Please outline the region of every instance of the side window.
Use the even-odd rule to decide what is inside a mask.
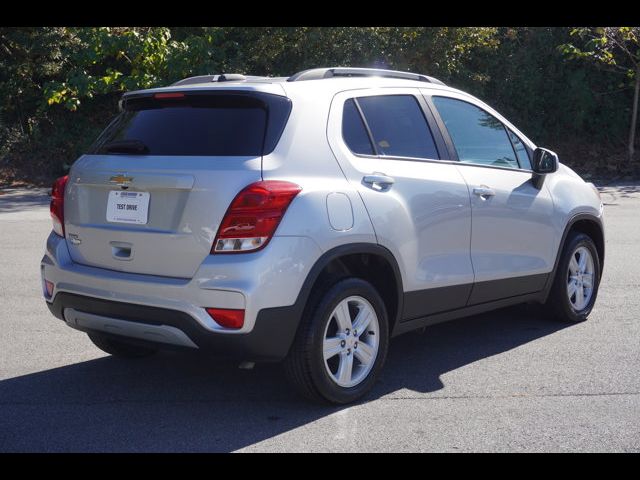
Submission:
[[[378,155],[435,159],[439,158],[433,137],[417,100],[413,95],[384,95],[380,96],[361,97],[357,99],[373,137]]]
[[[515,153],[504,126],[500,121],[485,111],[469,103],[451,98],[433,96],[433,101],[451,137],[461,162],[515,168],[519,168]]]
[[[370,141],[369,137],[362,119],[352,98],[345,102],[343,110],[342,127],[342,133],[344,141],[353,153],[373,155],[375,153]]]
[[[516,153],[520,166],[520,168],[531,170],[531,164],[528,152],[525,146],[517,135],[510,130],[508,130],[509,136]]]

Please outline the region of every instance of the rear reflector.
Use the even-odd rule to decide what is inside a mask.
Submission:
[[[54,286],[53,282],[47,281],[49,280],[44,280],[45,286],[45,294],[47,298],[51,298],[54,290]]]
[[[206,308],[207,313],[212,317],[214,321],[225,328],[240,329],[244,323],[244,310],[232,309]]]
[[[64,176],[59,178],[54,182],[51,193],[50,212],[53,224],[53,229],[56,234],[62,237],[65,235],[64,226],[64,196],[66,185],[68,180],[68,176]]]
[[[273,235],[293,198],[302,190],[300,186],[290,182],[273,180],[254,182],[239,192],[228,209],[222,221],[213,245],[211,253],[239,253],[256,251],[266,246]]]

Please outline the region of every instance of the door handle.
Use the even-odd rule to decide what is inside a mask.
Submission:
[[[372,173],[374,174],[363,176],[363,183],[370,185],[375,189],[379,190],[383,190],[391,185],[395,182],[394,178],[388,176],[377,172]]]
[[[488,197],[495,196],[495,191],[492,189],[486,186],[480,186],[482,187],[477,187],[472,190],[474,194],[484,198],[484,197]]]

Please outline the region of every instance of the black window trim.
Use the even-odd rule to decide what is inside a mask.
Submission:
[[[372,148],[374,156],[380,156],[378,148],[374,140],[372,132],[364,114],[362,110],[357,97],[350,98],[352,99],[345,100],[345,105],[348,100],[352,100],[355,106],[361,121],[364,127],[366,132],[369,139],[370,144]],[[349,148],[351,150],[349,146],[347,145]]]
[[[342,141],[352,155],[363,158],[410,161],[414,162],[419,161],[424,162],[451,163],[449,159],[444,158],[443,154],[445,146],[440,130],[435,123],[435,119],[432,112],[425,110],[426,105],[422,94],[418,93],[387,93],[371,95],[358,95],[345,98],[342,104],[343,108],[347,101],[353,100],[364,126],[375,154],[373,155],[353,152],[345,140],[341,129],[341,135]],[[358,98],[375,97],[378,96],[413,96],[416,101],[423,116],[434,141],[434,145],[439,158],[435,159],[419,157],[396,156],[379,154],[371,130],[359,104]]]
[[[508,133],[510,131],[516,135],[526,148],[531,159],[530,149],[527,145],[519,136],[499,119],[482,107],[470,101],[455,97],[445,95],[440,93],[434,95],[423,93],[425,100],[432,110],[442,134],[450,150],[451,156],[455,158],[457,164],[485,168],[497,169],[511,171],[517,171],[527,173],[532,173],[531,169],[521,168],[517,154]],[[497,120],[504,128],[515,155],[518,164],[518,168],[507,167],[460,161],[451,137],[438,111],[433,102],[432,97],[440,97],[467,103],[475,107],[480,109]]]
[[[444,149],[443,151],[447,153],[448,160],[452,161],[456,163],[460,163],[458,155],[452,140],[436,107],[432,100],[430,95],[420,94],[433,120],[435,127],[443,141],[444,145]]]
[[[507,135],[511,143],[515,153],[517,161],[520,166],[520,170],[531,172],[533,171],[527,168],[523,168],[520,161],[520,158],[517,152],[514,144],[510,134],[511,134],[517,138],[523,146],[528,156],[529,164],[531,165],[532,154],[531,150],[518,134],[515,133],[512,129],[507,126],[503,124],[503,125],[507,132]]]
[[[512,139],[510,133],[513,133],[510,129],[506,128],[508,127],[501,122],[500,122],[505,132],[513,151],[516,162],[518,165],[518,169],[523,169],[519,156],[516,150],[516,148]]]

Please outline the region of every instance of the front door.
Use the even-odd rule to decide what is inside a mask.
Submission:
[[[479,106],[459,98],[433,96],[432,100],[447,130],[460,162],[457,167],[464,177],[470,192],[472,212],[471,257],[476,280],[469,301],[469,305],[540,291],[544,286],[555,259],[555,231],[552,224],[553,204],[549,193],[544,185],[539,189],[533,184],[527,150],[520,138],[494,116]]]

